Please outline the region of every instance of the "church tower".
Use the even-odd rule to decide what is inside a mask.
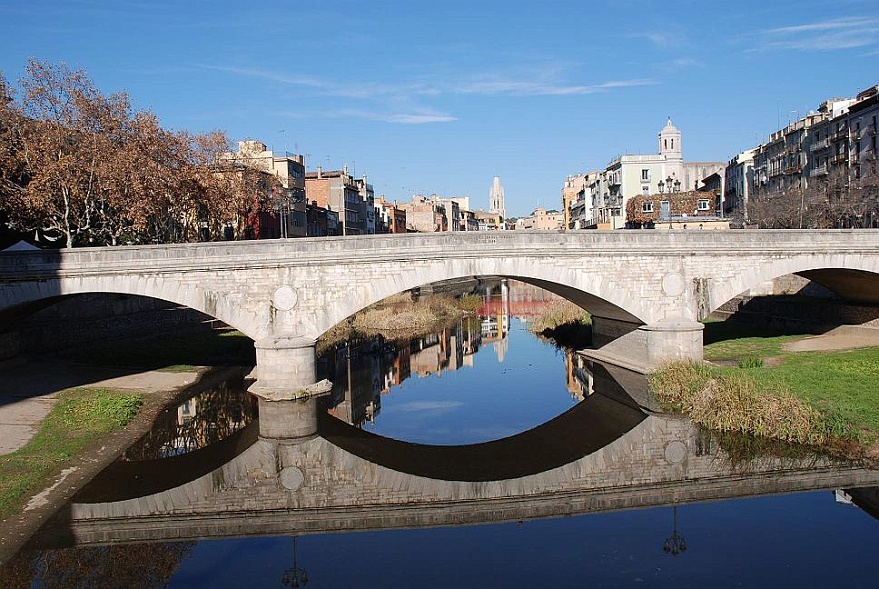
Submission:
[[[495,176],[490,193],[489,212],[496,213],[500,215],[504,219],[506,219],[504,196],[504,190],[501,185],[499,177]]]
[[[671,119],[668,117],[667,125],[659,132],[659,155],[665,155],[667,160],[682,160],[681,133],[672,123]]]
[[[682,150],[681,132],[674,125],[669,117],[667,123],[659,133],[659,155],[663,162],[663,170],[661,176],[668,185],[668,191],[676,190],[688,190],[688,181],[684,176],[684,168]]]

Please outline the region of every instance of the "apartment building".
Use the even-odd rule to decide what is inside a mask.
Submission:
[[[290,154],[277,155],[262,142],[254,140],[238,141],[238,151],[225,153],[220,156],[221,160],[254,169],[275,176],[286,191],[276,195],[275,206],[279,219],[277,234],[272,237],[304,237],[307,233],[305,178],[305,164],[303,156]]]
[[[355,179],[349,173],[346,165],[342,170],[324,171],[319,165],[317,171],[305,173],[305,189],[308,202],[314,202],[318,206],[338,212],[342,235],[363,235],[369,233],[371,220],[372,231],[375,232],[375,223],[374,200],[370,201],[373,188],[364,179]]]
[[[378,197],[374,202],[376,214],[376,233],[406,233],[407,219],[406,211],[395,203],[390,203],[382,197]]]

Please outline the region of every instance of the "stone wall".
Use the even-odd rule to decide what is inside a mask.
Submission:
[[[844,301],[837,299],[815,298],[811,300],[800,297],[782,296],[763,296],[759,297],[738,297],[722,305],[712,316],[719,319],[731,319],[744,322],[783,328],[812,329],[819,332],[843,325],[850,325],[879,328],[879,307],[873,306],[848,304]]]
[[[69,297],[16,321],[8,330],[0,332],[0,360],[6,360],[21,354],[26,355],[60,351],[85,344],[120,338],[140,338],[154,336],[166,331],[185,327],[189,329],[210,328],[219,322],[203,314],[179,305],[153,298],[114,294],[82,294]]]

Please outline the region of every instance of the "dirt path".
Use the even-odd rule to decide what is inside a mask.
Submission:
[[[808,337],[784,344],[783,349],[788,352],[815,351],[824,351],[843,350],[879,346],[879,329],[845,329],[841,328],[821,335]]]
[[[63,363],[25,362],[0,367],[0,415],[7,411],[7,417],[0,419],[0,436],[5,436],[7,445],[24,445],[32,435],[30,430],[10,428],[5,422],[15,411],[26,423],[9,423],[36,428],[54,404],[60,391],[75,386],[104,387],[134,390],[144,393],[144,402],[136,417],[126,428],[109,435],[83,451],[82,455],[73,459],[50,487],[36,494],[22,511],[0,522],[0,566],[11,559],[44,522],[69,500],[73,493],[92,478],[151,428],[156,416],[169,403],[188,394],[183,391],[192,387],[213,386],[240,373],[242,368],[210,369],[202,367],[188,372],[165,372],[93,367]]]
[[[175,390],[193,383],[198,379],[198,371],[182,372],[137,371],[121,368],[102,368],[62,362],[24,361],[0,367],[0,455],[11,453],[25,445],[38,430],[41,422],[51,410],[58,398],[58,393],[65,389],[75,387],[111,388],[151,393]]]

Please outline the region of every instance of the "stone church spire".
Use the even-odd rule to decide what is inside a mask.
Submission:
[[[489,212],[496,213],[500,215],[504,219],[506,219],[504,196],[504,190],[501,184],[499,177],[495,175],[490,193]]]

